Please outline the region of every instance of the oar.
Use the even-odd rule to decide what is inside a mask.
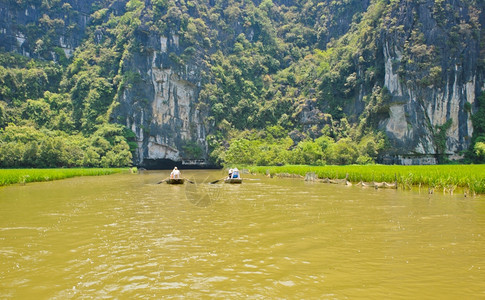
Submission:
[[[194,184],[196,183],[186,178],[183,178],[190,183]]]
[[[160,184],[167,181],[169,178],[165,178],[167,179],[162,180],[156,184]]]
[[[214,184],[220,181],[225,179],[227,177],[220,179],[210,182],[208,183],[210,184]]]

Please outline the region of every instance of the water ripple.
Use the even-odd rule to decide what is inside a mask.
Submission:
[[[3,298],[21,299],[122,298],[264,299],[389,298],[389,291],[396,291],[396,298],[479,298],[485,289],[482,273],[485,268],[485,219],[483,202],[471,198],[463,199],[399,192],[375,191],[321,184],[307,184],[297,179],[272,179],[260,177],[237,186],[224,184],[210,185],[206,183],[221,177],[219,171],[186,171],[197,184],[180,186],[156,184],[165,174],[161,172],[149,172],[137,175],[117,175],[112,177],[71,179],[68,187],[61,182],[36,185],[37,192],[23,199],[15,194],[16,204],[5,203],[0,211],[0,288]],[[56,188],[56,198],[49,197]]]

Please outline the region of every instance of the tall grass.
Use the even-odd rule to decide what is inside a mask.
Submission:
[[[261,166],[249,167],[250,171],[264,174],[268,172],[273,175],[279,173],[287,173],[300,175],[304,176],[307,172],[313,172],[320,178],[345,178],[348,173],[348,180],[352,182],[367,181],[383,182],[384,181],[391,183],[396,181],[400,187],[407,188],[420,185],[438,189],[442,188],[453,189],[457,187],[467,189],[472,193],[485,194],[485,165],[437,165],[415,166],[387,165],[370,165],[324,166],[314,166],[288,165],[282,166],[267,167]]]
[[[106,175],[128,171],[128,168],[75,168],[71,169],[0,169],[0,186],[3,186],[18,183],[24,184],[30,182],[48,181],[69,178],[79,176],[91,176]]]

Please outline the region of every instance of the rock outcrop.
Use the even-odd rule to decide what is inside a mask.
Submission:
[[[385,131],[394,149],[390,154],[414,162],[422,156],[427,163],[438,161],[443,157],[456,158],[470,145],[473,129],[470,116],[478,109],[474,99],[483,89],[483,74],[479,67],[481,29],[485,24],[483,12],[466,1],[411,1],[386,1],[386,14],[378,51],[383,60],[384,75],[374,80],[376,85],[385,86],[390,94],[389,117],[380,121],[379,128]],[[132,81],[119,89],[111,113],[112,120],[127,126],[135,133],[138,145],[133,164],[144,167],[159,167],[163,164],[191,161],[197,165],[206,166],[209,152],[206,137],[214,126],[207,121],[210,113],[199,108],[199,93],[203,87],[202,72],[210,74],[210,70],[199,61],[198,56],[221,50],[212,45],[233,45],[237,36],[247,30],[248,42],[252,42],[255,32],[248,20],[244,25],[236,19],[228,23],[204,17],[213,37],[231,39],[231,41],[203,41],[204,50],[197,49],[188,42],[182,45],[180,34],[185,34],[181,24],[179,2],[170,3],[173,12],[163,23],[173,17],[173,24],[156,33],[149,28],[154,24],[150,10],[144,10],[134,37],[140,50],[133,53],[120,64],[122,75],[130,74]],[[5,51],[14,51],[26,56],[55,61],[72,56],[85,37],[87,28],[96,36],[98,29],[102,35],[103,18],[109,18],[109,14],[120,16],[124,14],[127,1],[113,1],[104,12],[97,15],[96,0],[69,0],[61,1],[0,1],[0,47]],[[305,9],[311,14],[305,22],[314,26],[318,36],[312,36],[313,47],[325,48],[326,42],[344,35],[374,2],[367,1],[323,1],[314,8],[306,4]],[[325,110],[314,106],[310,101],[300,106],[296,121],[305,130],[317,127],[316,135],[329,121]],[[345,113],[357,115],[364,110],[362,98],[371,92],[361,89],[356,101],[348,106]],[[183,13],[185,19],[202,16],[190,6]],[[213,6],[230,15],[230,10],[224,11],[228,3],[216,4],[210,1],[204,5]],[[274,5],[291,6],[293,1],[274,1]],[[338,20],[332,19],[332,9],[342,12]],[[190,46],[192,58],[180,59]],[[250,5],[261,5],[259,0]],[[146,1],[147,6],[156,5]]]
[[[180,65],[173,62],[169,57],[170,52],[179,53],[178,37],[175,33],[168,36],[141,36],[146,42],[146,51],[134,54],[129,69],[141,78],[129,87],[125,88],[119,100],[119,104],[113,113],[113,117],[133,131],[136,135],[138,147],[134,157],[134,164],[148,168],[163,168],[175,163],[187,164],[191,166],[208,167],[206,133],[207,131],[203,113],[197,109],[199,87],[198,68],[197,64],[187,65]]]
[[[475,109],[475,99],[481,88],[477,81],[479,49],[478,35],[481,26],[478,22],[479,12],[476,8],[467,6],[462,1],[438,4],[433,1],[421,1],[417,3],[410,1],[403,1],[391,11],[387,28],[382,37],[382,47],[385,63],[385,75],[384,84],[392,95],[389,118],[381,122],[380,126],[387,134],[396,150],[395,154],[408,154],[439,157],[444,155],[451,159],[459,157],[460,151],[468,148],[473,131],[471,115]],[[444,141],[439,139],[445,137]]]
[[[81,43],[85,35],[86,28],[89,24],[92,5],[96,0],[69,0],[60,2],[51,2],[31,1],[25,1],[18,3],[11,3],[8,1],[0,1],[0,46],[3,51],[10,51],[17,52],[27,57],[42,58],[57,61],[62,54],[68,58],[72,56],[75,50]],[[62,53],[56,53],[55,48],[62,49]]]

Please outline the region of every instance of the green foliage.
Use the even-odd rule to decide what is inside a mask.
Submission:
[[[0,123],[2,143],[8,143],[10,154],[2,156],[8,166],[65,165],[69,166],[124,165],[137,146],[134,133],[108,123],[122,98],[149,82],[146,69],[137,67],[141,61],[158,63],[180,75],[192,76],[183,72],[196,69],[198,99],[196,106],[210,131],[207,137],[211,159],[218,163],[242,163],[263,165],[297,163],[316,165],[335,164],[373,164],[386,145],[384,135],[376,131],[380,121],[388,117],[391,100],[389,91],[384,87],[383,31],[396,35],[396,40],[405,39],[402,59],[394,64],[402,78],[422,87],[440,86],[447,71],[445,65],[439,64],[443,50],[431,44],[418,19],[417,6],[410,2],[403,8],[400,1],[362,1],[356,0],[334,1],[283,1],[275,0],[253,1],[220,1],[128,0],[110,5],[102,1],[94,1],[84,39],[71,58],[56,44],[62,35],[73,33],[77,28],[77,17],[70,4],[64,1],[9,1],[22,10],[32,5],[38,9],[39,17],[36,22],[17,27],[24,34],[35,60],[11,54],[0,54]],[[453,55],[463,50],[463,39],[479,32],[479,10],[477,1],[467,2],[470,21],[447,25],[448,16],[453,13],[453,6],[441,0],[435,2],[431,9],[433,17]],[[473,117],[474,131],[472,146],[485,132],[485,114],[481,103]],[[446,131],[451,124],[432,128],[437,152],[443,154],[446,148]],[[188,141],[182,148],[184,157],[197,158],[205,153],[195,142]],[[397,14],[407,8],[413,26],[405,31]],[[469,154],[475,162],[483,161],[480,152],[471,147]],[[21,134],[15,127],[24,129],[40,143],[35,143]],[[167,48],[159,52],[159,37],[168,38]],[[465,104],[465,109],[471,113],[476,108]],[[148,124],[139,124],[148,133]]]
[[[466,157],[473,162],[478,163],[485,163],[485,156],[483,156],[482,148],[482,144],[485,143],[485,93],[481,93],[477,98],[478,109],[472,116],[473,130],[474,128],[473,135],[471,145],[469,149],[466,154]]]
[[[476,144],[475,142],[474,149],[473,147],[474,152],[479,159],[484,160],[485,160],[485,143],[483,142],[477,142]]]
[[[40,126],[43,126],[50,118],[51,113],[50,110],[49,104],[42,100],[29,100],[31,99],[27,100],[26,106],[24,110],[24,118],[32,120],[32,121]]]
[[[5,107],[1,101],[0,104],[0,129],[4,127],[6,124],[6,118]]]
[[[446,134],[448,130],[451,126],[453,121],[452,119],[448,119],[443,125],[439,126],[435,126],[433,133],[434,133],[433,137],[434,137],[435,150],[438,156],[438,160],[440,163],[444,163],[443,154],[445,154],[446,146]]]
[[[238,139],[233,141],[225,153],[225,157],[226,162],[230,163],[245,164],[252,164],[255,158],[258,149],[257,148],[258,145],[246,139]]]
[[[329,161],[330,164],[343,165],[353,164],[357,161],[358,157],[358,151],[356,146],[349,138],[345,138],[340,140],[336,143],[331,145],[327,150]]]
[[[14,167],[42,167],[117,166],[128,166],[131,162],[130,148],[124,136],[122,127],[108,124],[98,117],[105,115],[112,101],[114,90],[111,83],[103,77],[94,77],[88,74],[82,59],[75,60],[72,66],[68,68],[74,76],[70,79],[76,83],[69,93],[60,93],[62,67],[48,63],[44,63],[4,54],[0,57],[10,65],[9,69],[0,69],[0,79],[3,87],[0,93],[6,107],[2,105],[0,120],[3,128],[0,132],[0,166],[9,168]],[[80,134],[78,129],[82,129],[87,133],[92,133],[91,137]],[[98,147],[103,143],[109,147]],[[73,72],[78,71],[81,77]]]
[[[192,141],[187,141],[182,147],[182,148],[184,152],[184,158],[189,159],[197,159],[203,156],[203,151],[199,144],[196,143],[198,142]]]
[[[476,138],[481,136],[485,136],[485,93],[481,93],[477,99],[478,109],[472,118],[474,129],[474,134]]]
[[[28,61],[24,58],[14,55],[0,53],[0,59],[7,67],[0,65],[0,100],[8,103],[12,105],[19,105],[28,99],[36,99],[42,97],[45,91],[53,91],[58,90],[62,76],[62,67],[53,63],[41,62],[30,60]]]
[[[229,146],[226,150],[221,146],[218,147],[218,154],[217,161],[232,165],[236,164],[249,165],[278,165],[291,164],[322,165],[329,164],[342,165],[359,163],[360,164],[368,164],[375,163],[379,153],[385,148],[385,140],[382,133],[369,133],[356,142],[348,138],[341,138],[336,142],[333,138],[323,135],[314,140],[308,138],[300,142],[296,143],[282,132],[282,127],[271,126],[262,131],[256,131],[244,132],[229,141]]]
[[[60,131],[38,130],[32,127],[9,125],[0,131],[0,167],[6,168],[21,167],[38,167],[42,168],[55,167],[122,167],[130,165],[132,156],[129,146],[123,136],[123,127],[111,124],[105,124],[97,129],[91,137],[87,138],[80,134],[74,135],[68,135]]]
[[[132,153],[137,147],[132,132],[120,126],[108,124],[109,117],[122,81],[121,68],[135,46],[134,33],[140,24],[140,17],[145,5],[143,1],[132,0],[127,2],[125,12],[115,16],[109,8],[102,8],[92,13],[93,27],[87,30],[87,38],[77,50],[71,61],[65,57],[63,50],[53,45],[53,41],[62,30],[71,25],[71,6],[61,1],[47,2],[40,9],[47,13],[42,14],[37,27],[30,24],[24,29],[28,31],[26,38],[34,44],[37,57],[46,60],[51,59],[51,53],[55,53],[56,63],[30,59],[12,54],[0,54],[0,129],[0,167],[31,167],[126,166],[131,164]]]
[[[92,24],[87,33],[87,37],[69,62],[60,49],[55,47],[58,64],[41,64],[35,61],[7,56],[0,57],[5,61],[0,69],[0,100],[8,104],[0,113],[0,127],[9,123],[34,129],[48,136],[60,131],[60,141],[53,138],[40,145],[48,149],[42,155],[50,165],[57,159],[62,161],[65,156],[62,151],[65,144],[80,145],[65,142],[72,137],[83,137],[89,146],[71,152],[81,154],[62,162],[74,165],[119,164],[119,159],[109,152],[110,146],[125,154],[122,141],[111,139],[107,125],[111,112],[123,90],[135,88],[143,80],[138,72],[132,71],[134,54],[146,50],[139,40],[140,32],[166,36],[169,31],[180,35],[180,51],[170,51],[167,56],[176,65],[181,67],[199,58],[207,67],[199,97],[199,108],[209,115],[208,121],[213,122],[218,131],[208,137],[213,159],[219,162],[240,160],[255,161],[259,164],[282,164],[290,161],[320,164],[332,159],[328,147],[323,147],[311,138],[301,141],[292,141],[287,134],[299,121],[292,111],[302,97],[311,96],[315,85],[329,77],[339,81],[338,74],[346,76],[347,92],[343,97],[349,98],[358,80],[353,74],[350,60],[342,65],[337,64],[339,57],[351,58],[348,54],[337,49],[328,51],[330,75],[316,72],[320,61],[317,55],[311,55],[318,37],[316,21],[325,14],[349,9],[355,1],[344,4],[328,3],[329,11],[321,5],[315,9],[312,1],[304,1],[283,6],[279,1],[263,1],[257,6],[251,1],[225,3],[216,1],[212,4],[197,1],[179,2],[164,0],[149,1],[131,0],[126,2],[125,11],[114,12],[98,3],[91,14]],[[44,32],[31,25],[29,38],[36,47],[37,55],[46,59],[58,29],[69,25],[70,20],[49,12],[57,11],[67,15],[73,8],[58,2],[47,2],[42,8],[48,12],[38,21]],[[339,139],[348,135],[350,126],[341,115],[337,126],[332,127],[334,138]],[[186,156],[195,158],[202,154],[202,149],[189,141],[183,148]],[[128,142],[129,151],[136,149],[133,134],[115,131],[114,135]],[[235,129],[240,132],[253,128],[256,135],[231,138],[229,144],[224,142]],[[21,164],[32,165],[41,150],[31,146],[28,151],[30,159],[21,160]],[[338,98],[324,100],[328,103],[338,103]],[[298,11],[304,12],[301,16],[296,16]],[[26,152],[19,146],[18,152]]]

